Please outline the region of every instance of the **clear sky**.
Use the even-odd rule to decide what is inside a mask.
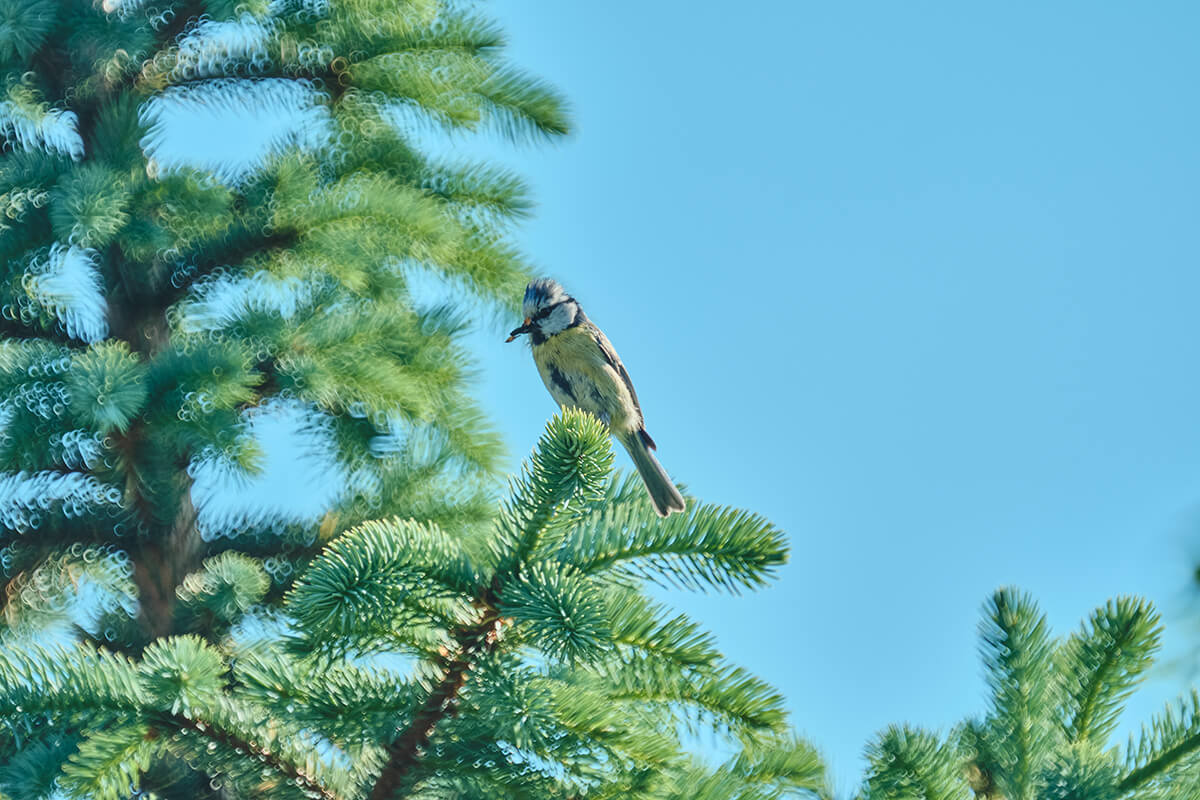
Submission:
[[[1033,592],[1063,635],[1109,596],[1136,592],[1152,599],[1168,616],[1167,649],[1178,653],[1200,636],[1182,625],[1192,564],[1200,560],[1200,223],[1200,119],[1196,97],[1200,8],[1194,3],[821,3],[769,0],[756,3],[496,0],[486,6],[512,34],[512,58],[561,87],[576,109],[577,133],[559,145],[515,150],[461,139],[456,149],[502,159],[531,179],[540,207],[518,237],[535,262],[566,284],[613,341],[633,376],[664,465],[703,499],[763,512],[791,534],[792,559],[770,590],[741,598],[673,595],[671,599],[712,626],[727,654],[785,691],[796,727],[824,749],[844,791],[858,783],[865,740],[884,725],[905,720],[941,729],[984,709],[976,630],[981,605],[996,586],[1012,584]],[[554,409],[523,344],[502,345],[504,327],[486,328],[472,338],[483,368],[482,396],[518,459],[532,447]],[[1142,688],[1127,720],[1142,721],[1183,688],[1182,675],[1163,671]],[[228,132],[205,140],[244,145]]]
[[[675,598],[714,628],[727,653],[785,690],[796,726],[824,749],[844,790],[859,780],[863,742],[879,727],[902,720],[943,728],[984,707],[976,631],[981,604],[997,585],[1013,584],[1035,593],[1059,633],[1068,634],[1094,606],[1119,593],[1145,594],[1168,615],[1167,649],[1200,639],[1180,625],[1192,561],[1200,558],[1200,223],[1200,119],[1196,97],[1200,7],[1193,3],[1027,3],[988,7],[963,3],[659,2],[555,3],[497,0],[489,5],[512,36],[512,58],[560,86],[574,106],[578,133],[557,147],[526,149],[506,158],[532,181],[541,207],[519,237],[535,261],[568,286],[617,347],[633,376],[664,465],[703,499],[760,510],[790,532],[793,558],[772,589],[750,597]],[[523,345],[502,345],[491,330],[479,339],[486,401],[519,456],[532,445],[553,408]],[[1162,674],[1142,687],[1130,715],[1144,720],[1184,686],[1178,674]]]

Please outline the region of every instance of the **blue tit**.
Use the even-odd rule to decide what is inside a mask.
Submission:
[[[663,517],[686,508],[683,498],[651,451],[657,447],[646,430],[643,415],[630,377],[614,348],[601,330],[588,319],[577,301],[552,279],[539,279],[528,283],[523,302],[524,324],[511,332],[508,342],[523,334],[529,334],[534,361],[549,392],[560,407],[573,407],[589,412],[607,425],[610,431],[628,452],[648,491],[656,512]]]

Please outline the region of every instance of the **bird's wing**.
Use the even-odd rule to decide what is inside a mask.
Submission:
[[[628,390],[634,406],[638,414],[639,420],[644,431],[644,416],[633,384],[629,374],[615,350],[603,332],[593,324],[590,331],[606,361],[617,373]]]

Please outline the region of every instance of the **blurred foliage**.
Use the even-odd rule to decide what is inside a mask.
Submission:
[[[867,748],[869,769],[860,800],[1094,800],[1193,800],[1200,797],[1200,696],[1194,691],[1150,721],[1123,749],[1109,742],[1126,700],[1151,665],[1162,634],[1158,615],[1146,601],[1124,596],[1095,610],[1077,632],[1061,642],[1051,639],[1045,618],[1030,597],[1004,588],[989,601],[981,628],[983,660],[991,697],[987,714],[958,726],[946,737],[908,725],[888,727]]]

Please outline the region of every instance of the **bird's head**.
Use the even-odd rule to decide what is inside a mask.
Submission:
[[[528,283],[523,302],[524,324],[513,330],[506,341],[510,342],[519,336],[527,333],[532,335],[536,343],[559,333],[574,325],[580,320],[582,313],[580,306],[557,282],[551,279],[537,279]]]

